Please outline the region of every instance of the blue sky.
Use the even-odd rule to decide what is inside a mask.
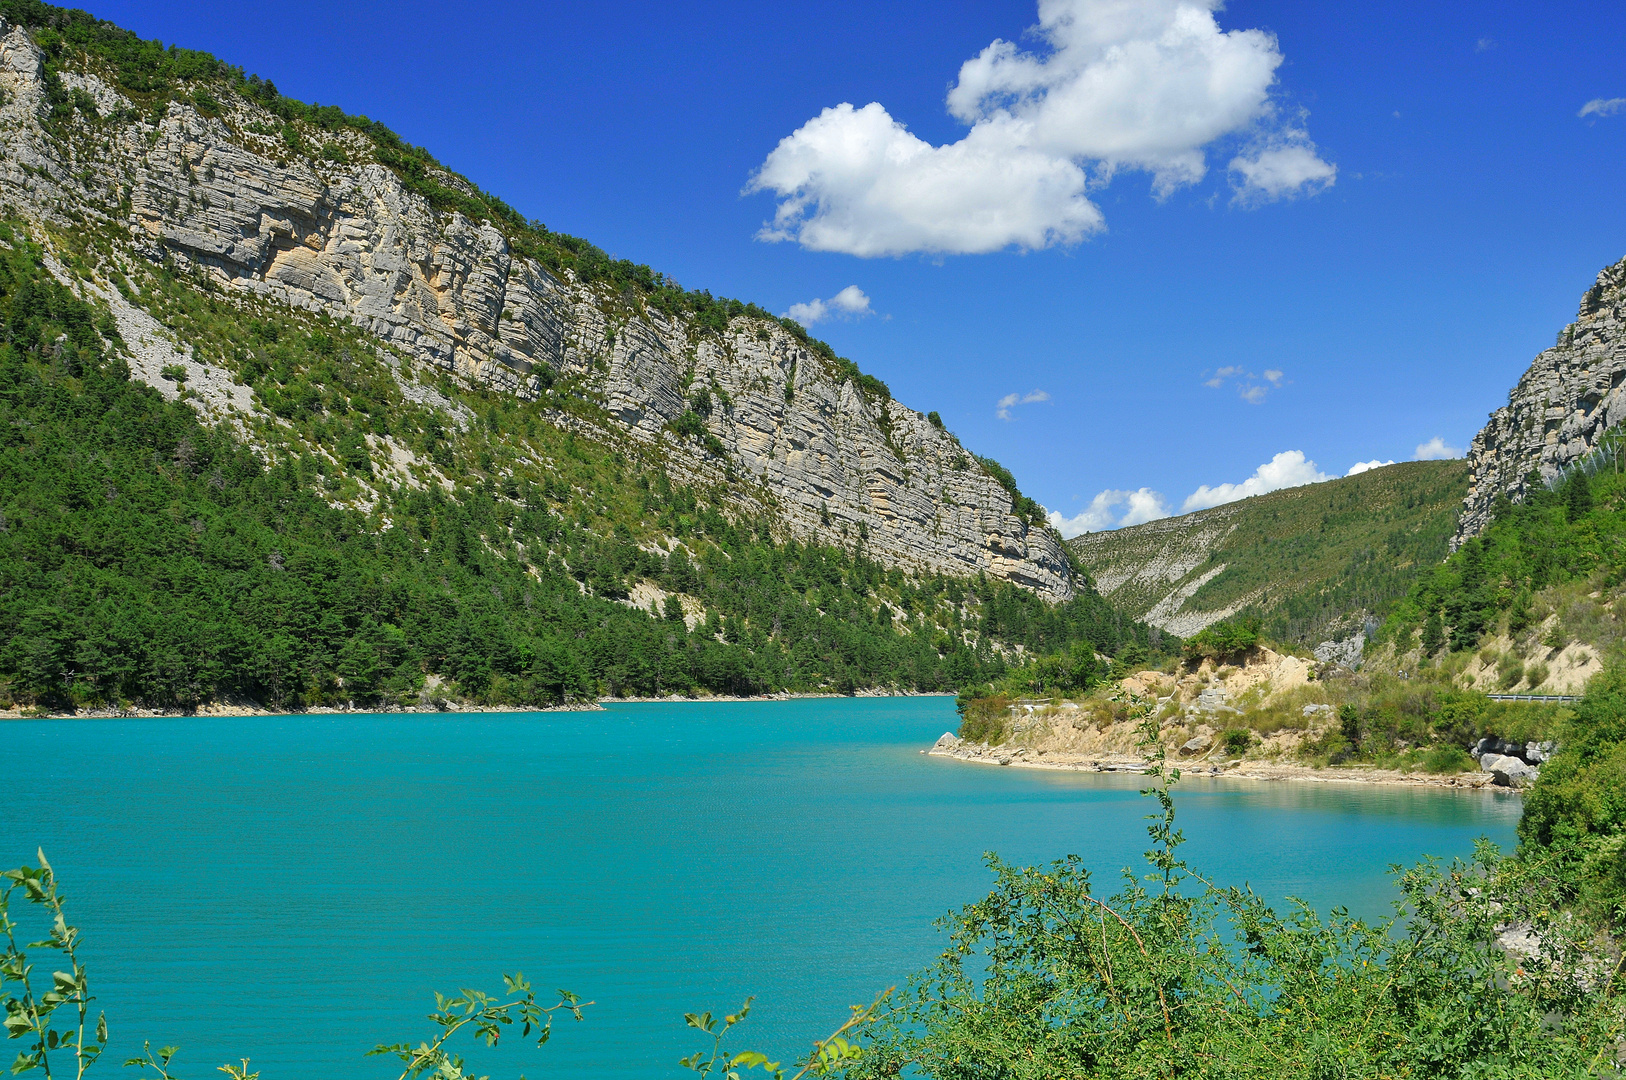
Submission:
[[[87,7],[145,36],[207,50],[273,80],[285,93],[378,118],[530,216],[697,286],[783,311],[825,312],[812,329],[918,409],[936,410],[969,447],[1009,465],[1025,490],[1078,529],[1214,501],[1375,461],[1411,459],[1422,444],[1463,448],[1534,357],[1570,319],[1597,270],[1625,255],[1626,7],[1616,4],[1234,3],[1220,10],[1167,0],[935,2],[670,5],[666,3],[439,4],[112,0]]]

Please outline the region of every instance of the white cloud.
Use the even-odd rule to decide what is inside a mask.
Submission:
[[[1308,461],[1302,451],[1292,450],[1279,453],[1269,462],[1262,465],[1246,480],[1240,483],[1225,483],[1213,487],[1202,485],[1186,499],[1182,506],[1182,513],[1219,505],[1281,489],[1321,482],[1332,478],[1320,471],[1313,461]]]
[[[1495,48],[1497,43],[1490,36],[1482,36],[1477,41],[1475,47],[1475,52],[1485,52]]]
[[[1464,457],[1464,449],[1447,445],[1441,436],[1436,436],[1428,441],[1417,446],[1414,455],[1414,460],[1433,460],[1454,459]]]
[[[1263,149],[1234,157],[1229,163],[1238,202],[1247,204],[1316,194],[1335,183],[1337,167],[1321,159],[1306,133],[1300,130],[1288,130],[1270,141]]]
[[[1241,366],[1230,365],[1218,368],[1208,377],[1203,380],[1203,386],[1219,389],[1229,381],[1235,380],[1238,393],[1243,400],[1251,404],[1261,404],[1271,390],[1282,388],[1285,384],[1283,371],[1269,368],[1262,373],[1263,384],[1260,375],[1247,371]]]
[[[1053,510],[1047,514],[1048,521],[1067,539],[1086,533],[1138,524],[1171,516],[1166,497],[1152,489],[1143,487],[1137,490],[1106,490],[1099,493],[1085,510],[1068,519]]]
[[[793,303],[785,314],[805,327],[811,327],[816,323],[830,317],[860,318],[874,313],[869,297],[856,285],[850,285],[827,300],[815,299],[806,303]]]
[[[1394,464],[1394,460],[1383,461],[1375,459],[1367,462],[1358,462],[1350,467],[1345,476],[1352,476]]]
[[[1010,393],[998,400],[996,407],[996,415],[1000,420],[1012,420],[1011,408],[1017,405],[1044,402],[1050,400],[1050,395],[1042,390],[1035,390],[1026,394]]]
[[[948,111],[971,129],[960,141],[934,146],[911,133],[879,103],[829,107],[780,142],[748,182],[747,192],[773,192],[780,201],[758,238],[868,257],[910,253],[961,254],[1075,243],[1104,228],[1104,217],[1086,193],[1123,169],[1149,172],[1159,198],[1205,177],[1207,146],[1227,137],[1248,137],[1260,149],[1232,160],[1230,169],[1243,178],[1239,193],[1263,199],[1319,190],[1333,182],[1335,168],[1320,159],[1304,131],[1282,125],[1269,94],[1284,58],[1273,35],[1257,29],[1222,31],[1213,17],[1222,0],[1038,0],[1039,25],[1029,32],[1044,43],[1036,53],[998,39],[964,64],[947,98]]]
[[[1585,103],[1576,115],[1582,118],[1592,115],[1602,117],[1616,115],[1626,108],[1626,96],[1608,99],[1596,98]]]

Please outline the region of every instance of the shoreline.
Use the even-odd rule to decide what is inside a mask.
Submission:
[[[487,706],[447,701],[442,707],[420,706],[389,708],[353,708],[330,706],[315,706],[297,710],[273,710],[257,705],[238,703],[214,703],[194,709],[106,708],[50,712],[38,715],[25,715],[20,707],[0,711],[0,721],[94,719],[133,719],[187,717],[249,717],[343,715],[417,715],[479,713],[605,712],[605,705],[620,703],[651,703],[762,702],[812,699],[919,697],[955,697],[949,692],[933,693],[870,688],[849,694],[788,692],[760,695],[715,695],[647,697],[603,697],[564,704]]]
[[[1497,785],[1490,773],[1429,774],[1400,772],[1375,768],[1321,769],[1314,766],[1238,760],[1219,762],[1196,758],[1185,762],[1171,759],[1169,765],[1180,770],[1183,777],[1227,778],[1269,782],[1294,781],[1312,783],[1353,784],[1404,787],[1435,787],[1463,791],[1492,789],[1511,793],[1519,789]],[[1149,762],[1121,754],[1087,755],[967,744],[947,733],[932,747],[919,751],[925,755],[977,765],[1072,772],[1142,774]]]

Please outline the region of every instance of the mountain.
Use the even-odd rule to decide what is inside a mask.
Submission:
[[[0,708],[199,708],[228,701],[277,707],[547,704],[607,694],[948,689],[998,676],[1024,656],[1148,647],[1148,628],[1121,617],[1078,577],[1060,540],[1011,477],[798,326],[755,306],[693,290],[522,217],[373,121],[282,97],[272,84],[207,55],[144,41],[94,17],[24,0],[0,0],[0,620]]]
[[[1265,634],[1276,640],[1313,644],[1324,638],[1343,636],[1373,613],[1381,615],[1421,572],[1444,558],[1467,479],[1466,465],[1460,461],[1402,463],[1327,482],[1283,490],[1181,516],[1075,538],[1068,545],[1103,596],[1126,615],[1183,637],[1231,615],[1256,615],[1263,620]]]
[[[1495,502],[1502,494],[1517,502],[1560,479],[1569,468],[1603,446],[1605,434],[1626,418],[1626,400],[1622,391],[1626,371],[1626,259],[1602,270],[1581,300],[1576,320],[1561,329],[1554,347],[1539,354],[1509,394],[1508,404],[1492,413],[1486,426],[1474,438],[1467,458],[1473,475],[1452,548],[1482,532],[1492,518]]]
[[[103,23],[29,3],[13,3],[13,22],[0,28],[0,121],[7,200],[27,218],[94,235],[100,260],[164,262],[207,287],[331,317],[364,328],[409,363],[544,405],[553,421],[598,438],[637,443],[686,484],[739,478],[793,536],[826,541],[861,534],[868,554],[890,567],[1010,580],[1054,602],[1070,599],[1074,587],[1060,541],[1033,505],[926,416],[893,400],[884,384],[760,308],[683,290],[662,276],[531,223],[373,121],[284,99],[272,86],[202,54],[162,50]],[[136,376],[157,385],[164,362],[186,361],[159,348],[131,365]],[[35,12],[35,34],[15,24],[17,12]],[[399,456],[401,448],[384,435],[380,452]],[[231,372],[232,356],[210,361]]]

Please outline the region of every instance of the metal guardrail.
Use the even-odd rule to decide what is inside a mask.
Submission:
[[[1496,701],[1542,703],[1558,703],[1573,702],[1581,700],[1581,696],[1569,695],[1542,695],[1520,694],[1487,694],[1488,699]]]

